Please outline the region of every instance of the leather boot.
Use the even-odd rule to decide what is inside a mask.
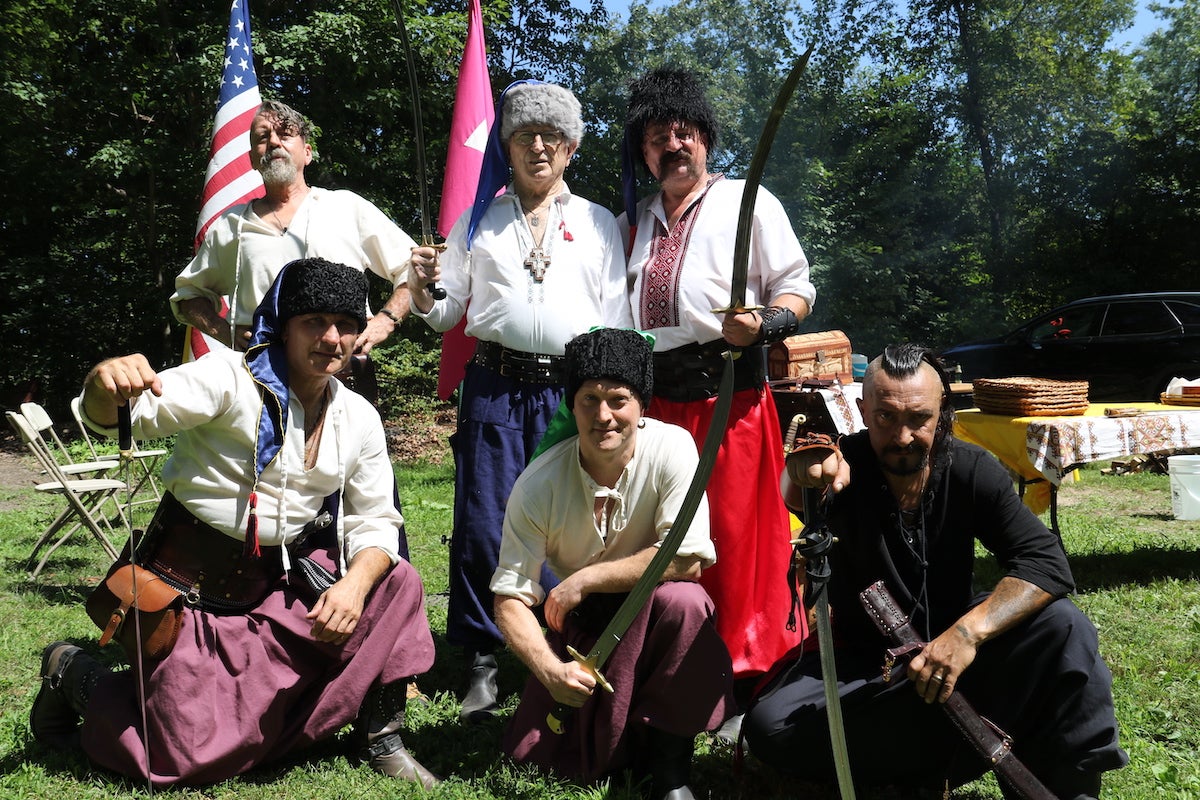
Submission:
[[[400,681],[390,684],[373,687],[365,697],[355,724],[355,731],[362,741],[361,757],[371,768],[388,776],[416,782],[428,789],[437,785],[442,781],[417,761],[407,750],[401,739],[400,732],[404,726],[408,681]]]
[[[481,723],[493,717],[499,712],[497,681],[498,669],[496,658],[492,652],[473,652],[468,691],[463,700],[459,716],[462,723]]]
[[[691,764],[695,737],[674,735],[655,728],[649,728],[648,751],[650,784],[649,797],[653,800],[695,800],[689,785]]]
[[[30,726],[35,739],[47,746],[63,749],[78,748],[80,726],[92,689],[109,670],[87,654],[82,649],[67,642],[59,641],[48,645],[43,651],[40,675],[41,685],[30,712]]]

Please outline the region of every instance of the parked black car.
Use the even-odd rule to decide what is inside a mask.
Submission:
[[[979,378],[1026,376],[1066,380],[1088,380],[1090,401],[1156,401],[1172,377],[1200,378],[1200,292],[1160,292],[1096,297],[1078,300],[1036,317],[1007,335],[953,346],[940,353],[958,381],[970,381]]]

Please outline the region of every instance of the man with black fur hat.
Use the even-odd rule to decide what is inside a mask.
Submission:
[[[663,67],[633,81],[626,125],[624,177],[628,197],[635,196],[636,170],[644,168],[658,181],[661,190],[625,211],[631,245],[628,272],[635,325],[656,335],[654,365],[658,392],[649,415],[688,428],[699,446],[708,430],[722,368],[722,351],[737,349],[735,393],[725,437],[709,486],[712,537],[721,562],[700,579],[718,608],[717,626],[731,653],[739,686],[747,686],[802,638],[805,630],[786,630],[790,599],[784,580],[790,554],[790,524],[778,490],[782,468],[782,437],[772,396],[765,386],[765,346],[796,332],[799,321],[808,314],[815,297],[807,260],[778,199],[760,187],[755,208],[745,302],[765,309],[739,314],[713,314],[713,309],[727,307],[731,296],[733,253],[744,182],[709,173],[707,160],[717,143],[717,120],[694,74]]]
[[[430,248],[415,249],[409,281],[415,313],[442,333],[466,318],[465,333],[478,341],[461,386],[457,431],[451,441],[456,467],[447,640],[462,649],[471,675],[459,716],[466,722],[487,719],[498,711],[494,649],[503,641],[491,615],[493,598],[488,586],[498,555],[505,504],[511,487],[532,454],[562,398],[563,347],[570,338],[598,325],[630,328],[632,321],[625,285],[625,268],[617,224],[611,212],[570,192],[563,176],[584,134],[579,100],[564,87],[535,81],[518,81],[507,88],[498,101],[474,204],[459,219],[448,236],[446,252],[440,257]],[[435,280],[444,288],[447,297],[435,301],[428,287]]]
[[[577,432],[538,454],[513,486],[505,517],[500,562],[492,579],[496,620],[510,647],[532,672],[506,736],[505,749],[513,757],[582,781],[596,780],[626,768],[649,780],[649,797],[681,800],[692,797],[688,784],[694,737],[719,725],[732,706],[730,658],[713,625],[714,605],[696,579],[715,562],[704,501],[658,587],[624,635],[602,670],[615,691],[596,691],[596,678],[567,655],[566,645],[586,653],[650,562],[680,508],[699,461],[695,446],[686,430],[642,416],[653,392],[650,342],[635,330],[598,329],[573,339],[565,348],[566,398]],[[578,708],[561,736],[546,729],[545,716],[558,702]],[[549,567],[559,582],[551,588],[542,583],[543,564]]]
[[[161,785],[215,783],[328,737],[354,721],[365,761],[381,773],[431,786],[438,780],[410,755],[401,740],[408,679],[432,666],[434,654],[419,575],[398,553],[401,516],[395,504],[395,481],[378,412],[334,377],[350,356],[365,322],[366,279],[359,270],[318,259],[304,259],[285,266],[256,312],[254,334],[246,355],[227,349],[158,374],[140,353],[105,361],[94,368],[83,386],[82,405],[89,426],[113,436],[120,406],[128,405],[136,438],[176,437],[173,454],[162,470],[167,493],[138,547],[138,563],[184,597],[177,641],[164,657],[129,656],[135,669],[113,673],[80,647],[57,641],[42,652],[42,685],[29,717],[35,739],[54,747],[80,746],[96,764]]]

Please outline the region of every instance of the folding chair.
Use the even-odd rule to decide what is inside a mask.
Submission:
[[[119,464],[118,456],[102,456],[97,460],[81,462],[76,462],[55,429],[51,417],[40,404],[33,402],[21,403],[20,412],[41,440],[44,448],[52,454],[57,451],[56,459],[62,472],[70,477],[85,475],[99,477]],[[47,437],[53,441],[53,447]]]
[[[141,470],[133,490],[135,497],[144,487],[153,492],[154,497],[134,502],[133,505],[160,501],[162,496],[161,490],[153,474],[160,459],[168,453],[165,449],[141,450],[135,441],[133,445],[132,457]],[[114,457],[98,453],[93,439],[94,435],[83,420],[79,396],[71,400],[71,410],[82,437],[95,461]]]
[[[64,495],[68,506],[56,517],[39,537],[29,557],[31,565],[38,553],[69,522],[75,523],[49,547],[31,571],[31,577],[37,576],[53,552],[60,546],[81,526],[86,527],[97,539],[108,555],[115,561],[118,556],[118,551],[103,530],[102,525],[114,532],[106,516],[97,515],[97,509],[117,491],[127,489],[127,484],[119,480],[106,478],[71,479],[63,473],[53,455],[22,413],[5,412],[10,424],[36,458],[40,466],[53,480],[35,486],[36,491]],[[118,504],[118,515],[124,525],[126,520]]]
[[[100,460],[76,462],[58,434],[48,413],[40,404],[32,402],[21,403],[20,412],[37,434],[45,451],[54,457],[56,449],[58,454],[56,460],[62,473],[69,479],[101,478],[120,463],[117,456],[103,456]],[[122,514],[121,508],[116,498],[109,495],[117,514]],[[53,447],[47,437],[53,441]]]

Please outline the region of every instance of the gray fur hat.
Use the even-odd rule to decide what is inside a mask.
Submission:
[[[573,93],[565,88],[554,84],[531,82],[512,87],[507,93],[502,111],[500,134],[503,142],[507,142],[515,131],[529,127],[549,126],[561,131],[569,142],[577,143],[581,141],[584,132],[581,105]]]

